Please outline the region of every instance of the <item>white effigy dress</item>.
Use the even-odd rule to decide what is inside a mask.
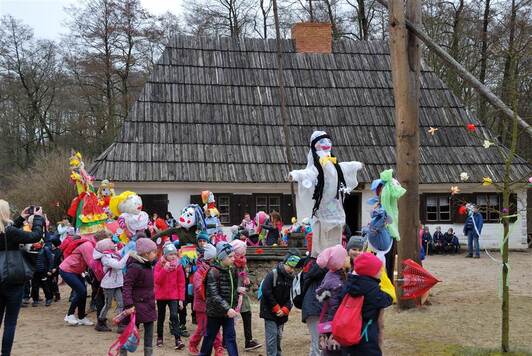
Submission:
[[[324,150],[316,149],[315,152],[320,159],[320,164],[323,170],[323,190],[319,205],[312,216],[313,208],[316,201],[313,197],[317,186],[319,173],[313,156],[312,147],[308,155],[307,168],[300,170],[295,170],[289,173],[290,179],[298,183],[298,217],[312,217],[312,256],[315,257],[326,248],[342,243],[342,232],[346,219],[342,198],[343,193],[348,194],[358,185],[357,174],[364,164],[357,161],[339,163],[345,181],[345,185],[340,186],[340,193],[338,187],[338,171],[334,163],[336,159],[330,155],[331,144]],[[315,131],[311,137],[311,143],[315,140],[327,135],[322,131]],[[315,146],[320,146],[318,141]]]

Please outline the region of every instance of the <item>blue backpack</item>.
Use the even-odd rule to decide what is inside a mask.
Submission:
[[[275,288],[277,284],[277,277],[278,273],[277,268],[273,268],[275,269],[272,269],[273,277],[273,288]],[[264,281],[265,277],[261,282],[258,289],[257,294],[258,299],[259,301],[261,300],[263,295],[262,288]]]

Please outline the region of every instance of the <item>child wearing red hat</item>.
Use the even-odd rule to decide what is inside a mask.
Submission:
[[[362,310],[363,328],[367,329],[367,333],[362,338],[359,344],[347,347],[342,347],[342,355],[349,356],[361,355],[370,356],[378,356],[382,355],[379,339],[380,330],[378,320],[382,310],[392,304],[392,300],[391,296],[381,290],[379,285],[382,263],[376,256],[371,253],[367,252],[359,255],[354,261],[355,269],[353,273],[349,275],[346,281],[345,288],[346,292],[355,297],[363,295],[364,299]]]

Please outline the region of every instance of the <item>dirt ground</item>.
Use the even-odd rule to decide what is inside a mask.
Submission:
[[[443,281],[432,289],[430,301],[433,305],[399,313],[395,306],[386,310],[384,355],[483,355],[498,347],[500,336],[500,301],[497,295],[500,266],[485,255],[479,260],[457,256],[429,256],[425,263],[425,267]],[[71,327],[64,324],[63,318],[67,309],[66,298],[50,307],[26,308],[21,310],[13,352],[13,356],[26,355],[106,355],[108,348],[116,337],[116,333],[97,333],[90,327]],[[519,351],[518,355],[532,355],[532,251],[526,252],[513,252],[510,257],[511,323],[511,349]],[[284,355],[307,355],[310,334],[302,322],[300,312],[296,309],[290,316],[290,321],[285,327],[283,345]],[[187,355],[187,351],[175,352],[169,339],[165,347],[155,350],[155,355]],[[254,326],[256,339],[263,340],[263,325],[258,316],[258,308],[255,304]],[[237,321],[238,340],[242,346],[242,321]],[[265,349],[260,349],[255,355],[265,355]],[[67,297],[68,291],[63,286],[63,295]],[[501,257],[497,254],[492,254],[497,260]],[[93,312],[89,316],[93,321],[95,317]]]

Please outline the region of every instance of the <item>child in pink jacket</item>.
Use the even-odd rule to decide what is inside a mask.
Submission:
[[[87,290],[83,274],[93,263],[93,252],[97,239],[105,237],[105,234],[99,234],[95,236],[89,235],[82,237],[76,237],[72,240],[79,240],[77,246],[70,255],[66,256],[64,260],[59,267],[59,273],[67,285],[75,292],[69,307],[67,314],[64,319],[71,326],[81,325],[91,326],[95,324],[86,317],[86,308]],[[75,315],[76,309],[78,317]]]
[[[155,283],[155,298],[157,302],[158,317],[157,320],[157,347],[163,346],[163,335],[166,307],[170,309],[170,329],[171,333],[175,338],[175,350],[182,350],[185,346],[181,339],[181,334],[179,326],[178,308],[182,310],[185,297],[185,274],[179,258],[178,257],[178,252],[174,244],[168,242],[163,248],[163,255],[155,267],[154,275]]]
[[[193,309],[196,314],[197,327],[189,340],[189,351],[190,355],[199,355],[199,351],[198,347],[203,337],[205,336],[207,324],[206,303],[206,298],[204,284],[205,279],[211,263],[216,256],[216,248],[211,244],[207,244],[204,248],[203,257],[198,259],[197,264],[197,269],[193,276],[194,296]],[[219,332],[215,339],[214,345],[215,351],[215,356],[224,356],[224,349],[222,345],[222,340],[221,335]]]

